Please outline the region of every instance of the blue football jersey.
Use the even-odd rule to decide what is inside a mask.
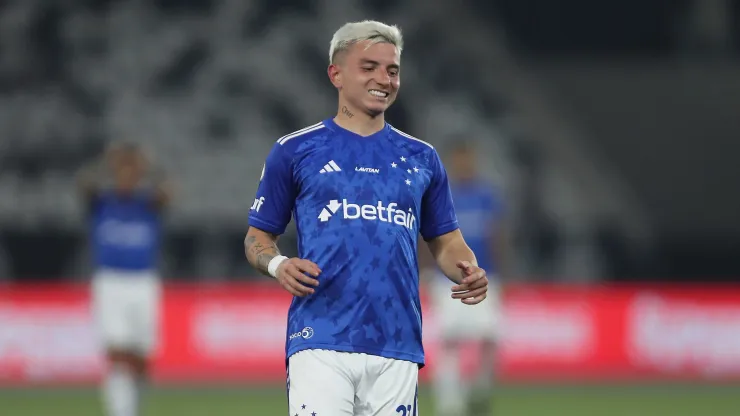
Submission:
[[[491,184],[483,180],[473,180],[462,182],[451,181],[452,194],[461,231],[467,244],[475,254],[479,267],[484,268],[489,276],[495,276],[497,269],[495,261],[492,257],[494,250],[492,236],[504,213],[503,203],[496,190]]]
[[[112,191],[101,192],[92,202],[91,211],[91,238],[95,264],[99,268],[109,268],[127,271],[143,271],[155,268],[159,249],[161,229],[160,211],[155,207],[152,195],[147,192],[139,192],[124,198]]]
[[[315,293],[303,298],[294,298],[289,309],[286,350],[287,357],[301,350],[318,349],[363,353],[424,364],[417,255],[418,234],[427,240],[458,229],[446,172],[434,147],[387,125],[375,134],[364,137],[344,129],[329,119],[279,139],[268,156],[249,219],[249,225],[276,235],[283,233],[292,216],[296,222],[299,256],[317,264],[322,270]]]

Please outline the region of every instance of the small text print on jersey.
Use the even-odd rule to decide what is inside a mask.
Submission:
[[[255,199],[253,204],[251,208],[251,210],[258,212],[264,203],[265,199],[265,197],[260,197]]]
[[[355,170],[357,172],[364,172],[369,173],[378,174],[380,173],[380,169],[376,168],[360,167],[356,167]]]
[[[370,221],[378,221],[400,225],[413,230],[417,219],[409,207],[409,212],[397,209],[398,203],[392,202],[385,206],[383,201],[378,201],[376,205],[362,205],[349,203],[347,199],[343,199],[341,203],[337,200],[332,200],[323,208],[318,217],[321,222],[327,222],[340,208],[344,219],[349,220],[363,219]]]

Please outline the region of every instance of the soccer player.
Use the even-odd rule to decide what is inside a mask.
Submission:
[[[286,357],[290,416],[415,415],[418,372],[424,361],[417,253],[418,234],[422,236],[441,270],[452,281],[449,300],[474,305],[486,298],[488,279],[458,229],[446,172],[434,147],[385,123],[384,112],[395,101],[400,86],[402,38],[399,28],[374,21],[347,23],[336,31],[330,43],[328,77],[338,91],[338,110],[335,116],[280,138],[269,153],[250,214],[245,246],[246,256],[254,267],[276,279],[283,288],[294,296],[288,314]],[[277,242],[293,215],[297,225],[299,258],[281,257]]]
[[[433,303],[440,327],[441,343],[440,355],[434,373],[436,411],[439,416],[489,415],[493,389],[495,346],[501,328],[501,318],[499,307],[498,279],[507,245],[504,223],[503,203],[494,186],[480,177],[477,167],[477,152],[473,143],[457,137],[452,143],[446,155],[450,158],[450,184],[461,232],[477,258],[479,266],[487,271],[489,278],[489,295],[486,300],[470,308],[448,300],[446,278],[437,271],[426,273],[433,277],[430,282]],[[480,348],[476,375],[471,379],[463,379],[459,362],[460,348],[464,342],[476,342]]]
[[[160,281],[156,269],[156,265],[160,242],[162,209],[167,205],[171,197],[170,187],[161,175],[153,174],[145,155],[139,147],[129,144],[116,144],[108,149],[104,158],[82,169],[78,177],[81,194],[88,211],[90,226],[89,230],[95,269],[92,285],[92,308],[107,356],[107,373],[102,383],[103,397],[107,416],[137,416],[139,409],[139,399],[147,373],[149,357],[155,345],[157,330],[160,293]],[[147,184],[146,179],[151,179],[153,183]]]

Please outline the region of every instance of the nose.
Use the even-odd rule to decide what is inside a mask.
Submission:
[[[385,72],[381,71],[377,71],[380,75],[376,78],[376,80],[381,86],[385,87],[389,87],[391,83],[391,79],[389,75]]]

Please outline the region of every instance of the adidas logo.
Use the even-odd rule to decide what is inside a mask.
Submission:
[[[338,172],[342,170],[333,160],[330,160],[324,167],[324,168],[320,170],[321,175],[322,174],[330,172]]]

